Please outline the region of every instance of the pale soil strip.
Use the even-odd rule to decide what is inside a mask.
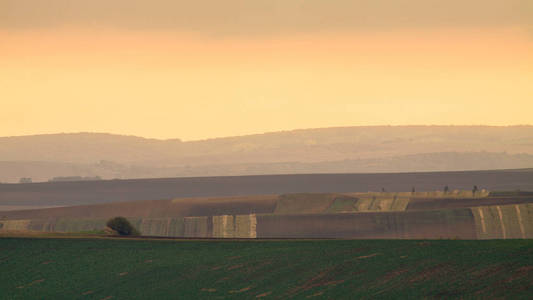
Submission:
[[[362,256],[357,257],[357,259],[361,259],[370,258],[378,255],[381,253],[375,253],[373,254]]]
[[[244,288],[243,288],[239,290],[232,290],[228,292],[231,294],[236,293],[240,293],[245,292],[251,289],[253,287],[249,286]]]
[[[222,218],[222,216],[212,216],[213,224],[213,237],[218,238],[223,237]]]
[[[142,235],[143,234],[149,234],[144,226],[145,220],[144,218],[141,218],[141,221],[139,227]]]
[[[250,221],[250,238],[257,238],[257,233],[256,229],[257,225],[257,221],[256,214],[251,214],[249,215]]]
[[[521,214],[519,205],[515,205],[515,207],[517,214],[518,220],[520,227],[522,238],[524,239],[526,238],[525,231]]]
[[[269,296],[272,292],[270,291],[268,292],[267,292],[257,295],[256,298],[261,298]]]
[[[496,208],[498,212],[499,217],[502,230],[503,239],[506,239],[506,234],[505,225],[503,221],[503,215],[500,206],[496,206]]]
[[[483,211],[481,207],[478,207],[478,211],[480,216],[480,218],[482,229],[483,234],[486,234],[486,227]]]
[[[29,287],[38,283],[44,282],[46,280],[44,279],[38,279],[40,280],[36,280],[24,286],[24,285],[16,287],[20,289],[22,288]]]
[[[24,210],[28,210],[41,209],[52,208],[65,207],[63,206],[49,206],[31,205],[0,205],[0,211],[5,211]]]
[[[23,220],[8,220],[0,222],[1,223],[3,224],[2,229],[3,230],[28,230],[31,220],[27,220],[21,219]]]
[[[228,215],[223,215],[222,218],[222,237],[224,238],[228,237],[227,227]]]

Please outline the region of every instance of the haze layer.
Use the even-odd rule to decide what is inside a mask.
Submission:
[[[396,124],[481,124],[503,125],[531,123],[533,87],[533,5],[528,0],[460,0],[338,1],[238,1],[138,1],[48,1],[0,0],[0,136],[60,132],[96,131],[164,138],[179,137],[188,140],[299,128],[357,125]]]

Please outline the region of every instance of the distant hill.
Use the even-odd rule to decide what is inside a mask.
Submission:
[[[298,130],[204,140],[200,141],[163,140],[98,133],[79,133],[8,137],[0,137],[0,182],[15,182],[21,177],[31,177],[35,181],[42,181],[61,176],[100,176],[104,178],[123,178],[268,174],[362,172],[397,172],[524,168],[533,167],[533,126],[375,126],[371,127],[348,127]]]
[[[27,177],[32,178],[34,182],[47,181],[54,178],[71,177],[93,178],[98,176],[104,179],[152,178],[175,177],[216,176],[258,175],[269,174],[299,174],[322,173],[375,173],[398,172],[438,171],[515,169],[522,168],[533,168],[533,155],[525,154],[490,153],[484,152],[462,153],[451,152],[447,153],[430,153],[391,157],[354,160],[331,161],[308,163],[302,162],[214,164],[192,166],[160,167],[154,167],[118,164],[105,161],[92,164],[81,164],[57,162],[27,162],[23,161],[11,162],[0,162],[0,182],[17,182],[20,178]]]

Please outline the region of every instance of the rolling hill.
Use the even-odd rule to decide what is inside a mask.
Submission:
[[[17,182],[20,177],[30,177],[35,181],[45,181],[56,176],[100,176],[105,179],[120,178],[145,178],[168,177],[245,175],[309,173],[351,173],[505,169],[533,167],[533,126],[374,126],[310,129],[289,131],[195,141],[145,139],[140,137],[95,133],[56,134],[0,138],[0,182]]]

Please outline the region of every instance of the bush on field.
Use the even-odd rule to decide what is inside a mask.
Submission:
[[[116,217],[109,220],[106,225],[110,228],[118,233],[118,234],[123,235],[141,235],[138,231],[126,218],[122,217]]]

